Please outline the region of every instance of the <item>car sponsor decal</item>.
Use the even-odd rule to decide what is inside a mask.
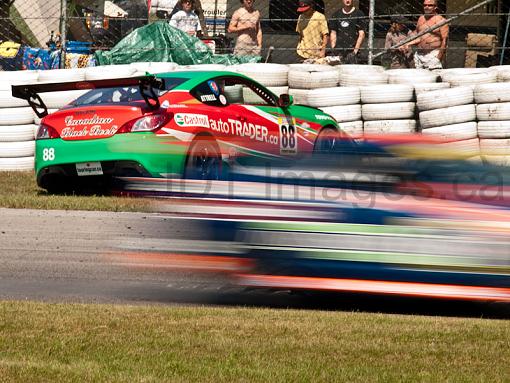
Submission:
[[[170,104],[168,100],[166,100],[161,104],[161,108],[167,109],[170,108],[187,108],[187,106],[182,104]]]
[[[56,159],[55,150],[53,147],[48,147],[50,148],[44,148],[42,154],[42,160],[45,162],[49,161],[53,161]]]
[[[182,113],[178,113],[174,115],[174,120],[178,126],[185,127],[200,127],[209,128],[209,120],[208,116],[203,114]]]
[[[201,95],[200,98],[202,102],[213,102],[217,100],[216,96],[212,94],[204,94],[206,95]]]
[[[219,96],[220,92],[220,90],[217,84],[214,80],[209,80],[208,83],[209,87],[214,95],[217,96]]]
[[[317,114],[314,116],[316,120],[332,120],[332,117],[331,117],[327,115]]]
[[[298,151],[298,140],[295,121],[294,119],[285,119],[280,118],[278,122],[279,128],[280,154],[285,155],[296,155]]]
[[[75,119],[73,115],[65,117],[64,122],[66,126],[61,130],[60,135],[62,139],[69,138],[94,137],[100,137],[111,136],[115,134],[119,128],[117,125],[113,125],[106,127],[102,126],[104,123],[109,125],[115,120],[112,118],[106,118],[95,115],[91,118],[79,119]]]
[[[267,143],[274,145],[279,145],[279,139],[278,135],[269,134],[269,130],[267,126],[252,123],[231,118],[224,119],[209,119],[207,115],[186,113],[178,113],[174,116],[174,120],[179,127],[200,127],[209,129],[214,132],[219,134],[235,136],[243,138],[248,138],[255,141]]]
[[[226,105],[227,104],[227,100],[225,96],[223,95],[219,95],[219,100],[222,105]]]

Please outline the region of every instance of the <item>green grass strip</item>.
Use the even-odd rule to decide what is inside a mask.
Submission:
[[[84,305],[49,304],[25,302],[0,302],[0,381],[5,382],[225,382],[436,382],[499,382],[506,381],[510,375],[510,321],[320,311],[238,308]]]
[[[151,211],[151,202],[145,199],[95,195],[91,196],[63,195],[51,195],[37,186],[34,173],[32,172],[0,172],[0,207],[7,208],[25,208],[38,209],[61,210],[115,211],[132,211],[147,212]]]

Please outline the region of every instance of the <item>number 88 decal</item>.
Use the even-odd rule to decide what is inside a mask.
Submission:
[[[280,154],[297,154],[297,135],[295,126],[292,124],[285,124],[281,123],[280,126]]]
[[[43,161],[53,161],[55,158],[55,152],[54,148],[44,148],[43,150],[42,157]]]

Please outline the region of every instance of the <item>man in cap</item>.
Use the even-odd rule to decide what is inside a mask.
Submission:
[[[408,23],[407,19],[402,16],[392,16],[390,27],[386,35],[385,44],[384,48],[389,50],[390,60],[391,58],[390,69],[409,68],[413,66],[412,57],[412,52],[410,48],[398,49],[390,49],[391,47],[400,43],[410,36],[411,32],[406,25]]]
[[[343,5],[341,9],[335,13],[330,21],[331,39],[330,43],[334,54],[340,56],[343,63],[352,64],[358,62],[358,54],[365,38],[366,24],[366,18],[363,12],[355,7],[352,0],[342,0]]]
[[[315,10],[314,4],[314,0],[299,0],[297,12],[300,13],[297,23],[296,30],[299,34],[299,42],[297,48],[298,61],[311,60],[316,60],[325,57],[329,32],[326,18],[323,14]]]

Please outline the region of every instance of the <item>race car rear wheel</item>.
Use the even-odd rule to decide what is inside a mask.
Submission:
[[[200,179],[216,180],[220,178],[222,169],[221,158],[218,146],[213,138],[208,136],[197,137],[192,143],[188,155],[184,174],[185,178]]]
[[[314,153],[327,153],[333,151],[337,140],[339,136],[338,131],[333,128],[327,127],[322,129],[319,134],[315,142],[314,149]]]

